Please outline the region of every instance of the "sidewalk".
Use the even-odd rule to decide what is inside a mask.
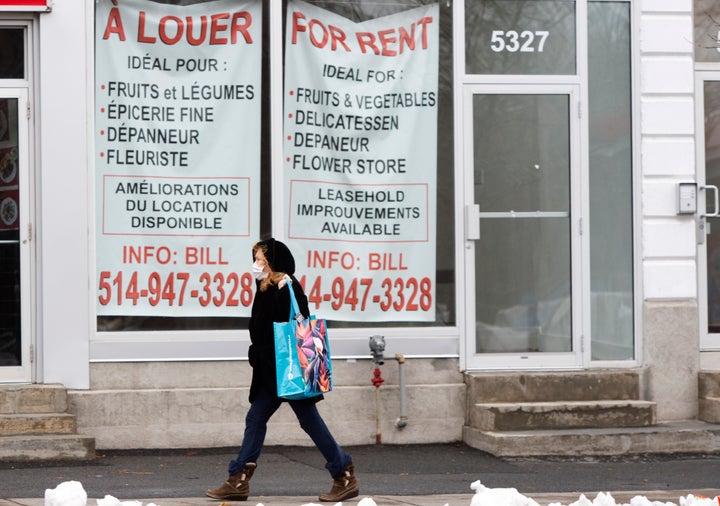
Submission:
[[[432,444],[428,445],[374,445],[345,448],[353,457],[360,486],[360,496],[345,503],[355,504],[365,497],[371,497],[377,505],[470,506],[474,492],[470,487],[477,479],[489,488],[514,488],[543,506],[555,502],[566,505],[576,501],[582,493],[592,500],[600,492],[610,492],[618,503],[625,502],[636,496],[644,496],[651,500],[679,504],[679,498],[690,494],[714,497],[720,494],[720,455],[706,456],[696,455],[640,456],[622,458],[526,459],[499,459],[462,444]],[[153,503],[159,506],[217,506],[222,502],[204,497],[205,489],[218,487],[226,477],[227,464],[234,456],[235,449],[156,450],[103,452],[94,461],[37,464],[0,462],[0,506],[44,506],[44,492],[66,481],[80,481],[89,498],[87,506],[95,506],[95,500],[110,495],[122,501],[136,500],[144,504]],[[266,447],[258,463],[258,468],[251,482],[251,495],[245,505],[300,506],[310,503],[318,504],[318,494],[329,490],[331,481],[319,452],[313,447]]]
[[[439,494],[437,495],[403,496],[380,495],[371,497],[376,504],[380,506],[470,506],[472,499],[472,494]],[[332,503],[318,503],[316,496],[258,496],[250,497],[246,503],[233,502],[233,504],[245,504],[254,506],[260,504],[267,506],[302,506],[310,504],[323,505]],[[679,490],[677,491],[643,491],[610,493],[617,503],[629,503],[635,496],[643,496],[652,501],[668,502],[679,505],[679,497],[685,497],[691,492]],[[221,502],[207,498],[191,497],[193,498],[175,498],[131,499],[141,503],[145,506],[152,504],[159,506],[208,506],[221,504]],[[535,494],[530,497],[542,506],[547,506],[552,503],[558,503],[568,505],[578,500],[580,495],[573,493],[551,494]],[[40,498],[24,499],[0,499],[0,506],[44,506],[44,499]],[[720,494],[720,490],[694,491],[694,495],[713,498]],[[344,502],[349,505],[356,504],[366,496],[361,495],[357,498]],[[88,497],[87,505],[95,506],[97,498]],[[597,494],[585,494],[591,502]]]

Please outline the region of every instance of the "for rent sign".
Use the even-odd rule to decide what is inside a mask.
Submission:
[[[435,269],[437,110],[439,23],[437,3],[358,23],[298,0],[288,3],[285,56],[285,181],[287,236],[297,250],[310,305],[332,319],[352,321],[433,321],[435,317]]]
[[[99,0],[96,4],[96,84],[97,308],[100,315],[214,316],[225,315],[248,315],[254,283],[250,273],[242,267],[251,264],[249,250],[259,235],[261,23],[263,6],[260,0],[221,0],[182,6],[139,0]]]

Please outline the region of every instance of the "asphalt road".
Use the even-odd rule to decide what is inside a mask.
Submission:
[[[720,488],[720,455],[677,455],[616,458],[500,459],[462,444],[433,444],[429,445],[376,445],[345,448],[353,457],[362,495],[399,495],[470,494],[470,484],[477,480],[492,488],[516,488],[525,495],[556,492],[588,493],[593,491],[696,490]],[[17,498],[42,498],[46,490],[66,481],[79,481],[90,497],[102,498],[107,495],[129,500],[135,498],[162,498],[203,497],[206,489],[218,487],[227,477],[227,464],[234,456],[235,448],[211,449],[116,451],[98,452],[98,458],[85,462],[22,463],[0,462],[0,499]],[[313,447],[265,447],[251,484],[251,496],[315,496],[330,489],[331,481],[319,452]]]

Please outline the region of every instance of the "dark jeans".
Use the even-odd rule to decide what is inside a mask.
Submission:
[[[247,462],[257,462],[263,446],[267,430],[267,423],[271,417],[281,405],[281,400],[265,392],[259,391],[246,416],[246,424],[242,443],[236,459],[231,461],[228,470],[231,475],[241,471]],[[315,403],[299,401],[287,401],[294,412],[302,428],[310,437],[322,454],[326,461],[326,467],[333,478],[340,476],[344,471],[352,457],[345,453],[335,440],[318,411]]]

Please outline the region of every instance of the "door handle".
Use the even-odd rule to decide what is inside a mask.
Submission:
[[[711,190],[714,195],[714,207],[712,213],[700,213],[696,220],[696,241],[698,245],[704,244],[706,235],[709,233],[709,224],[705,218],[720,216],[720,193],[717,186],[713,185],[698,186],[700,190],[705,190],[707,196],[707,191]],[[707,208],[707,204],[705,204],[705,208]]]
[[[720,193],[717,186],[713,185],[704,185],[699,188],[706,191],[706,195],[708,190],[712,190],[714,194],[714,206],[713,213],[705,213],[701,214],[701,217],[715,217],[720,216]]]
[[[479,223],[480,214],[479,205],[475,204],[470,204],[465,206],[465,226],[466,240],[480,240],[480,221]]]

